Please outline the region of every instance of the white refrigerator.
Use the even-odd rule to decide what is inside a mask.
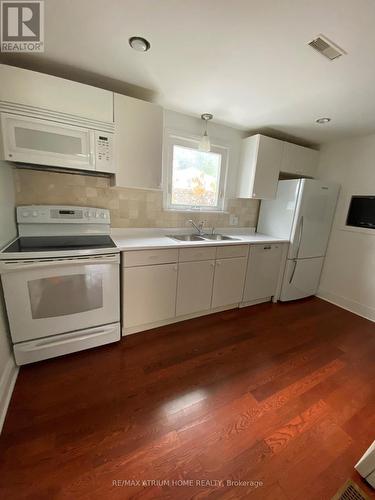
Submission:
[[[334,183],[308,179],[279,180],[276,200],[263,200],[261,204],[257,231],[265,234],[290,240],[290,242],[283,279],[280,298],[281,301],[288,301],[314,295],[317,291],[332,224],[340,186]]]

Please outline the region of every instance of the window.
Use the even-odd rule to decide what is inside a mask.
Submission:
[[[198,147],[198,140],[169,136],[168,161],[166,204],[166,209],[183,210],[222,211],[224,207],[224,196],[227,156],[227,149],[223,147],[212,146],[210,152],[199,152]]]

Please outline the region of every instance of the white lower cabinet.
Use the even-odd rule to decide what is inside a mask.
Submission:
[[[264,245],[250,245],[250,251],[243,298],[243,302],[249,302],[260,299],[272,297],[276,292],[282,257],[282,244],[266,244]]]
[[[237,258],[231,258],[216,260],[211,308],[215,308],[241,302],[243,293],[247,260],[246,256]]]
[[[215,260],[210,260],[206,261],[186,262],[179,263],[176,309],[176,316],[180,316],[194,313],[210,309],[215,266]]]
[[[134,251],[127,251],[122,254],[122,316],[123,334],[126,335],[183,319],[190,315],[195,316],[226,307],[269,298],[275,294],[278,283],[281,262],[284,254],[282,244],[260,245],[250,245],[250,254],[248,244],[225,246],[191,247],[180,249],[153,249]]]
[[[123,268],[123,322],[125,329],[137,326],[169,319],[175,316],[176,291],[178,268],[176,263],[170,264],[153,265]]]

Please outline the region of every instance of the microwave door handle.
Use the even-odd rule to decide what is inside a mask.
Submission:
[[[96,135],[95,131],[91,130],[90,129],[89,136],[89,142],[90,142],[89,146],[90,150],[89,155],[89,160],[90,166],[91,166],[95,167],[96,161]]]

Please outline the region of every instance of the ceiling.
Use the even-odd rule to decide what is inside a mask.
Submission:
[[[191,114],[213,113],[215,121],[251,131],[263,131],[313,144],[319,144],[350,136],[367,134],[375,131],[375,63],[374,58],[375,36],[375,2],[370,0],[204,0],[65,0],[46,0],[45,54],[1,54],[1,61],[108,87],[142,98],[151,98],[167,108]],[[348,54],[334,61],[328,60],[308,46],[308,42],[321,33],[344,49]],[[145,36],[151,43],[151,50],[146,53],[135,52],[128,46],[128,38],[134,35]],[[317,126],[315,119],[323,116],[332,117],[332,123]]]

